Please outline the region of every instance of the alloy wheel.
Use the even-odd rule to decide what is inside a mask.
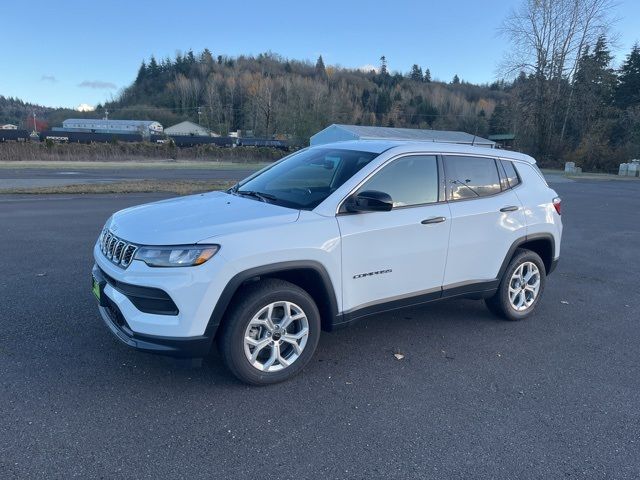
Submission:
[[[305,312],[296,304],[286,301],[280,301],[271,303],[260,309],[253,317],[247,326],[244,336],[244,352],[247,359],[254,368],[266,372],[275,372],[288,367],[298,359],[306,346],[309,335],[309,323]]]
[[[538,295],[541,283],[540,276],[540,271],[535,263],[528,261],[519,265],[514,272],[509,282],[509,298],[511,306],[517,311],[524,311],[531,307]]]

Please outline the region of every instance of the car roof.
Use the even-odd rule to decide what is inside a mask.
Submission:
[[[528,155],[518,152],[506,150],[460,144],[438,142],[418,141],[386,140],[349,140],[314,146],[309,148],[328,149],[340,149],[370,152],[379,154],[389,150],[394,149],[394,153],[409,153],[413,151],[422,152],[426,150],[446,154],[472,154],[524,161],[528,163],[536,163],[534,159]]]

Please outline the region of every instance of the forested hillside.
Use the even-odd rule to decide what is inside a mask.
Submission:
[[[47,125],[45,120],[54,109],[38,105],[31,104],[15,98],[0,96],[0,124],[7,123],[17,125],[21,128],[33,129],[33,113],[36,113],[36,123],[39,129]]]
[[[284,58],[272,53],[234,57],[213,54],[208,50],[184,53],[160,61],[153,57],[142,63],[134,82],[122,91],[115,100],[84,114],[68,110],[47,110],[0,96],[0,120],[14,123],[35,109],[55,127],[69,116],[103,117],[107,112],[112,119],[150,119],[159,121],[166,127],[184,120],[197,122],[223,135],[236,130],[251,131],[258,137],[282,136],[300,145],[306,144],[310,136],[330,124],[337,123],[459,130],[482,136],[493,134],[515,134],[514,148],[536,156],[542,165],[557,166],[570,159],[590,171],[612,171],[621,162],[640,157],[640,47],[637,43],[621,63],[615,64],[609,41],[613,0],[558,0],[551,2],[525,2],[506,19],[502,30],[511,46],[503,71],[506,79],[483,85],[474,85],[464,81],[464,71],[449,81],[437,81],[426,65],[412,65],[405,73],[388,72],[384,55],[375,70],[363,71],[325,65],[321,56],[315,63]]]
[[[570,159],[590,170],[613,170],[621,162],[640,156],[640,48],[636,45],[619,68],[614,65],[606,37],[601,34],[592,45],[584,44],[572,71],[563,75],[544,77],[544,72],[522,70],[513,82],[500,81],[487,85],[473,85],[460,80],[457,75],[449,82],[432,81],[430,71],[415,65],[405,74],[387,72],[384,56],[378,69],[369,72],[325,66],[320,56],[315,64],[285,59],[274,54],[263,54],[256,57],[214,57],[207,49],[197,55],[191,52],[158,62],[153,58],[143,63],[133,84],[122,92],[118,100],[106,106],[115,118],[143,118],[156,119],[167,125],[186,119],[197,121],[222,134],[238,129],[252,130],[256,136],[286,135],[304,145],[312,134],[332,123],[338,123],[460,130],[483,136],[499,133],[515,133],[515,148],[537,156],[544,165],[558,165]]]
[[[263,54],[256,57],[215,57],[207,50],[196,55],[192,52],[159,62],[153,57],[141,65],[135,82],[123,92],[117,101],[105,106],[110,110],[129,117],[153,117],[166,125],[185,118],[198,121],[223,135],[236,129],[251,130],[258,136],[286,135],[305,143],[311,135],[331,123],[344,123],[463,130],[485,136],[489,130],[489,119],[497,104],[507,98],[503,92],[456,81],[454,85],[431,81],[429,72],[425,73],[416,65],[409,76],[388,72],[383,58],[378,72],[367,72],[325,66],[321,56],[315,64],[282,58],[274,54]]]

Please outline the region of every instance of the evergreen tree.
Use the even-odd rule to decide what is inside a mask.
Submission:
[[[575,106],[573,110],[573,116],[567,123],[567,132],[581,155],[580,161],[582,166],[588,169],[597,170],[603,168],[605,156],[610,155],[608,150],[615,123],[613,119],[616,113],[614,106],[614,97],[617,78],[611,66],[612,56],[604,36],[599,36],[592,52],[587,47],[581,55],[573,81],[573,96],[575,100]]]
[[[162,61],[160,65],[160,71],[163,72],[167,72],[171,71],[172,67],[172,63],[171,59],[167,56]]]
[[[619,84],[615,96],[617,105],[624,109],[636,105],[640,105],[640,44],[636,43],[625,61],[620,71],[619,78]]]
[[[495,108],[489,120],[489,134],[501,134],[512,133],[509,109],[505,103],[498,103]]]
[[[176,55],[174,62],[174,70],[177,74],[178,73],[186,74],[187,72],[185,58],[180,52],[177,52]]]
[[[451,83],[454,85],[459,85],[460,83],[460,79],[458,75],[456,73],[453,78]]]
[[[209,65],[207,66],[213,65],[214,61],[211,51],[207,48],[205,48],[201,54],[200,57],[200,61],[202,64]]]
[[[431,127],[437,118],[439,114],[438,109],[434,106],[428,101],[419,95],[416,102],[416,119],[415,123],[420,124],[427,123]]]
[[[154,56],[152,55],[149,62],[148,71],[148,75],[151,79],[155,79],[158,76],[159,72],[159,67],[157,62]]]
[[[586,133],[585,129],[589,128],[589,124],[596,118],[606,117],[607,110],[613,103],[617,79],[613,69],[610,65],[613,58],[604,36],[600,36],[597,41],[592,53],[586,48],[579,61],[574,80],[574,95],[576,99],[575,117],[575,123],[580,129],[578,136]]]
[[[412,67],[411,71],[409,76],[412,80],[420,82],[423,81],[423,73],[421,67],[420,67],[416,64],[415,63]]]
[[[392,101],[388,91],[387,90],[383,90],[379,92],[376,104],[376,113],[380,116],[385,114],[389,112],[391,108]]]
[[[138,71],[135,82],[137,84],[139,84],[145,80],[147,75],[147,67],[145,62],[144,59]]]
[[[315,67],[316,74],[321,78],[327,77],[326,76],[326,71],[324,62],[322,56],[320,55],[317,60]]]
[[[432,79],[431,78],[431,74],[430,69],[427,68],[424,73],[424,82],[426,83],[430,83]]]
[[[366,89],[363,89],[361,96],[361,101],[362,105],[364,108],[368,108],[368,105],[371,95],[369,90],[365,88]]]
[[[380,74],[384,76],[388,75],[387,65],[387,61],[385,56],[384,55],[380,57]]]

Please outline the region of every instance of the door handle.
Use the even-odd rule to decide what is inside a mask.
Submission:
[[[421,224],[425,225],[430,224],[442,223],[442,222],[446,221],[446,218],[442,216],[438,217],[434,217],[426,219],[421,221]]]
[[[517,206],[507,206],[500,209],[500,212],[510,212],[519,210],[519,207]]]

